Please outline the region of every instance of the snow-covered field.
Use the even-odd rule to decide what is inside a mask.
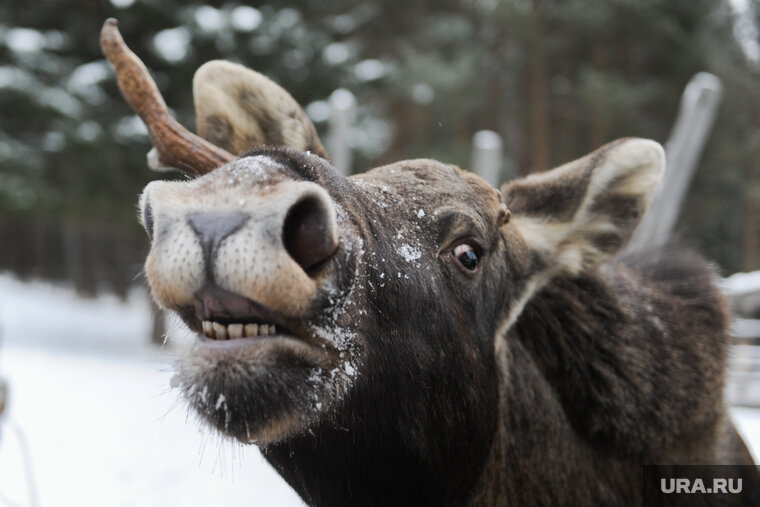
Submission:
[[[169,506],[249,505],[272,506],[303,505],[295,494],[264,460],[255,447],[238,445],[201,431],[169,388],[171,347],[160,350],[147,344],[150,321],[145,295],[137,290],[125,302],[106,296],[91,300],[79,298],[69,289],[42,283],[23,283],[0,274],[0,374],[10,385],[9,407],[0,419],[0,505],[19,506]],[[760,410],[735,408],[732,415],[756,455],[760,459]],[[34,481],[38,503],[29,498],[28,480]]]
[[[31,506],[23,445],[25,439],[41,507],[162,506],[303,506],[297,495],[266,462],[255,447],[238,445],[202,431],[169,389],[171,352],[147,345],[150,320],[144,293],[131,294],[126,304],[108,296],[92,300],[80,299],[70,290],[40,283],[24,284],[0,274],[0,376],[9,381],[10,405],[0,423],[0,506]]]

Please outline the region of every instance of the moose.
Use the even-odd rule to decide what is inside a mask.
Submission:
[[[664,169],[664,149],[654,141],[635,138],[620,139],[566,165],[493,188],[478,177],[454,166],[429,159],[405,160],[345,178],[334,169],[311,121],[290,95],[268,78],[237,64],[215,60],[200,67],[193,81],[198,135],[175,123],[143,64],[125,45],[114,20],[106,21],[100,39],[127,101],[146,120],[154,145],[148,160],[153,167],[174,167],[194,177],[186,181],[151,181],[140,196],[140,219],[152,243],[144,268],[154,300],[163,308],[177,313],[197,337],[177,361],[173,384],[202,422],[224,435],[259,447],[268,461],[309,505],[641,505],[643,464],[753,464],[750,454],[730,420],[723,397],[730,316],[716,283],[716,270],[696,254],[663,250],[620,255],[642,217]]]

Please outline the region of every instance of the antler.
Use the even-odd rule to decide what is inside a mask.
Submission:
[[[153,166],[158,165],[172,167],[192,175],[201,176],[234,159],[234,155],[224,150],[187,130],[172,117],[156,85],[142,61],[127,47],[118,29],[117,19],[109,18],[105,22],[101,31],[100,40],[102,51],[115,70],[118,84],[126,101],[147,126],[154,148],[149,155],[149,163]],[[157,161],[150,159],[157,155]]]

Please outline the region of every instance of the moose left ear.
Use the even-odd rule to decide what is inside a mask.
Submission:
[[[664,150],[659,143],[646,139],[628,138],[613,142],[582,158],[547,172],[533,175],[504,185],[502,191],[505,201],[512,213],[511,227],[515,227],[522,235],[530,248],[536,251],[558,272],[575,274],[603,263],[619,251],[630,238],[644,214],[663,173],[665,165]]]
[[[193,81],[193,92],[199,136],[234,154],[239,154],[259,145],[283,146],[311,152],[323,158],[329,159],[325,149],[321,143],[314,125],[305,112],[290,94],[276,83],[259,73],[238,64],[219,60],[204,63],[196,72]]]

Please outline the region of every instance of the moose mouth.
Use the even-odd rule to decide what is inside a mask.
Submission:
[[[195,293],[195,305],[186,307],[182,317],[197,334],[191,346],[185,349],[176,364],[176,376],[171,382],[200,417],[224,434],[235,438],[244,443],[276,441],[298,431],[324,407],[328,407],[337,393],[344,392],[354,373],[353,366],[340,368],[341,357],[314,333],[309,332],[309,324],[297,317],[289,318],[271,308],[239,294],[230,292],[212,283]]]
[[[272,310],[252,300],[240,295],[229,292],[217,286],[207,286],[196,294],[196,304],[195,308],[196,326],[200,331],[198,337],[200,342],[209,345],[225,346],[250,345],[275,338],[289,338],[305,342],[305,340],[295,335],[284,323],[284,319]]]

